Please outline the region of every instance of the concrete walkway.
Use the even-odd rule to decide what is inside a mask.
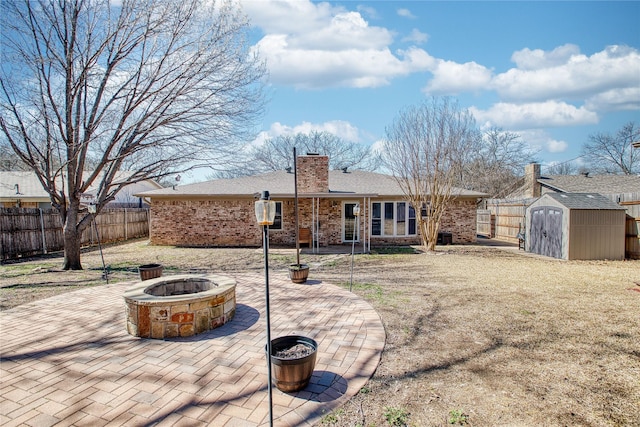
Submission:
[[[267,368],[264,349],[266,342],[264,279],[261,275],[231,275],[237,282],[237,311],[234,320],[218,329],[189,338],[163,341],[131,337],[126,333],[123,292],[131,283],[108,285],[80,290],[24,305],[0,313],[0,424],[4,426],[103,426],[251,426],[268,425]],[[311,280],[305,285],[292,284],[285,275],[272,273],[270,277],[272,338],[295,333],[313,337],[319,344],[317,363],[310,385],[304,390],[295,394],[287,394],[273,388],[274,426],[307,426],[318,424],[322,417],[343,404],[363,387],[378,366],[386,335],[380,318],[370,305],[355,295],[334,285]]]

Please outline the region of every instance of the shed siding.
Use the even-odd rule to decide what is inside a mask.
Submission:
[[[570,210],[570,217],[569,232],[570,238],[569,243],[568,260],[579,259],[585,260],[602,259],[620,260],[625,258],[625,212],[621,210],[617,211],[611,210]]]

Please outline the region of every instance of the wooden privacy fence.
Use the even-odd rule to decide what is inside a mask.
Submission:
[[[495,216],[493,216],[490,210],[482,209],[477,209],[477,234],[485,237],[490,238],[495,235]]]
[[[604,195],[625,208],[627,216],[626,215],[625,252],[626,258],[635,259],[640,259],[640,192],[635,193],[626,193],[615,195]]]
[[[22,257],[62,250],[64,246],[61,217],[55,210],[51,209],[44,210],[35,208],[0,208],[0,260],[16,259]],[[95,224],[84,230],[81,240],[83,246],[97,244],[96,227],[102,243],[149,236],[149,210],[142,208],[116,208],[104,210],[95,217]]]
[[[525,221],[526,207],[536,199],[487,199],[485,202],[486,209],[478,210],[478,234],[488,237],[511,242],[518,243],[518,238],[517,236],[520,231],[524,232],[525,226]]]

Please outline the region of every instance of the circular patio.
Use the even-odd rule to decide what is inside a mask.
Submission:
[[[228,274],[237,281],[237,307],[234,319],[220,328],[190,337],[162,341],[136,338],[126,333],[123,294],[132,282],[89,288],[20,306],[0,313],[2,331],[0,375],[2,379],[0,422],[4,425],[53,425],[59,422],[77,425],[171,425],[176,424],[230,426],[251,426],[268,425],[267,372],[264,349],[266,338],[264,311],[264,276],[252,274]],[[272,273],[270,279],[270,302],[272,337],[299,333],[314,338],[319,344],[317,363],[309,387],[292,395],[273,389],[274,425],[310,426],[318,423],[323,416],[340,406],[361,389],[374,372],[379,362],[385,339],[384,328],[378,315],[370,305],[356,295],[334,285],[311,280],[305,285],[292,284],[284,274]]]

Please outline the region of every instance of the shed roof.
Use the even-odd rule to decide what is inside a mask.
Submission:
[[[584,210],[624,210],[624,208],[611,200],[597,193],[547,193],[540,198],[540,200],[546,197],[551,198],[559,203],[569,209]]]
[[[294,174],[286,171],[276,171],[258,175],[227,179],[220,179],[144,192],[135,195],[144,197],[171,198],[210,197],[232,196],[237,197],[251,197],[267,189],[272,197],[293,197],[295,192],[294,183]],[[298,194],[302,197],[318,196],[327,197],[363,196],[372,197],[382,196],[401,197],[405,194],[392,176],[378,173],[363,171],[357,171],[344,172],[340,170],[331,170],[329,174],[329,193]],[[455,188],[453,194],[458,197],[478,198],[486,196],[486,194],[465,189]]]

